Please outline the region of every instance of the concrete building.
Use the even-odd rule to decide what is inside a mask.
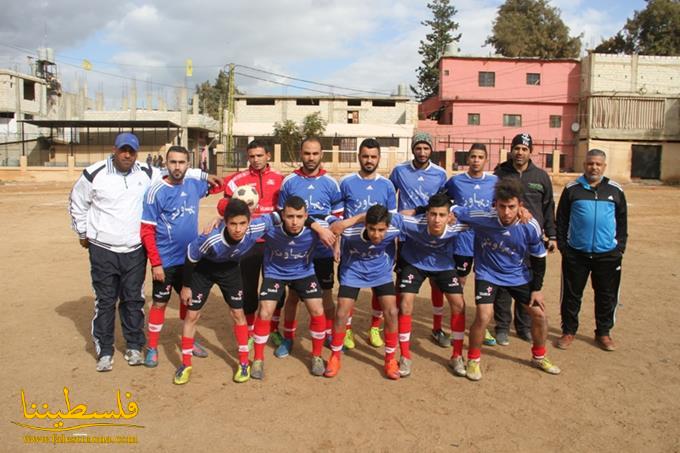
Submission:
[[[25,137],[29,137],[31,141],[27,146],[34,146],[38,135],[37,127],[30,126],[24,126],[21,120],[44,116],[47,111],[47,93],[45,80],[40,78],[6,69],[0,69],[0,142],[5,146],[0,146],[0,166],[18,166],[20,162],[18,149],[22,146],[20,137],[23,131]]]
[[[580,170],[586,150],[598,147],[608,153],[608,175],[622,182],[627,182],[633,179],[658,179],[670,182],[680,182],[680,57],[630,55],[590,54],[582,60],[580,135],[579,150],[576,157],[576,167]]]
[[[274,145],[272,137],[275,123],[291,120],[299,124],[309,115],[318,111],[327,124],[322,143],[325,150],[334,152],[325,153],[327,161],[325,166],[329,171],[343,173],[356,168],[356,152],[361,141],[365,138],[377,138],[383,149],[383,157],[380,170],[388,171],[389,166],[406,159],[410,149],[410,141],[417,123],[417,103],[404,96],[363,97],[325,96],[261,96],[237,95],[235,99],[235,112],[233,128],[236,150],[243,154],[247,143],[256,137]],[[284,163],[290,167],[292,159],[285,156],[275,156],[273,165],[278,166]],[[238,165],[245,165],[242,156]]]
[[[559,170],[569,171],[573,165],[572,160],[578,136],[571,129],[577,121],[579,93],[580,61],[570,59],[549,60],[530,58],[444,56],[439,60],[440,86],[438,95],[424,101],[420,107],[420,119],[418,129],[427,131],[436,137],[437,149],[453,148],[458,169],[465,164],[465,153],[473,142],[485,143],[490,152],[490,170],[502,160],[513,136],[521,132],[530,132],[535,143],[533,161],[539,166],[551,168],[555,149],[560,155]]]

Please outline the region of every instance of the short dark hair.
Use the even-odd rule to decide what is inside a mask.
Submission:
[[[447,194],[441,192],[433,195],[429,198],[427,206],[427,210],[432,208],[443,207],[450,208],[452,205],[450,199]]]
[[[377,204],[372,206],[367,210],[365,218],[365,224],[375,225],[379,223],[384,223],[389,226],[391,219],[391,215],[385,206]]]
[[[166,154],[166,158],[167,160],[167,155],[171,152],[176,152],[184,154],[185,154],[188,160],[189,156],[189,152],[185,147],[177,145],[173,145],[167,150]]]
[[[484,143],[473,143],[470,148],[468,154],[474,150],[480,150],[484,152],[485,157],[488,156],[487,149]]]
[[[252,149],[261,148],[265,150],[265,152],[269,152],[264,142],[260,140],[256,139],[255,139],[248,143],[248,144],[246,148],[246,152]]]
[[[307,207],[305,201],[300,197],[296,196],[292,196],[288,198],[287,198],[284,204],[283,208],[289,207],[296,210],[303,209],[307,210]]]
[[[242,215],[250,219],[251,215],[249,207],[247,203],[242,200],[234,198],[231,198],[224,212],[224,218],[225,222],[234,217]]]
[[[318,143],[321,148],[323,148],[321,143],[321,139],[317,136],[307,136],[309,137],[305,137],[301,142],[300,146],[300,150],[304,144],[308,142],[313,143]]]
[[[594,149],[590,149],[586,154],[586,157],[594,156],[601,157],[606,160],[606,153],[603,151],[599,149],[593,148]]]
[[[506,201],[516,197],[521,202],[523,198],[524,190],[521,181],[517,178],[507,177],[499,180],[495,186],[494,195],[495,200]]]
[[[360,152],[362,148],[373,149],[378,149],[379,153],[380,151],[380,145],[378,141],[374,138],[366,138],[360,143],[359,148],[358,148]]]

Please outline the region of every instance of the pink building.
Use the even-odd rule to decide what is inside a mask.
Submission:
[[[444,57],[440,60],[440,87],[438,96],[427,99],[420,106],[418,128],[433,134],[438,152],[451,147],[456,153],[456,161],[459,167],[464,163],[465,153],[472,142],[481,142],[486,144],[491,156],[490,170],[498,163],[502,149],[507,150],[514,135],[521,132],[531,133],[535,143],[533,161],[539,166],[551,168],[553,148],[561,152],[560,169],[571,170],[578,134],[576,126],[578,113],[580,76],[580,61],[570,59],[548,60],[529,58],[478,57]]]

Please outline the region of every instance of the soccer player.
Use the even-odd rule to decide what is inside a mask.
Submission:
[[[206,181],[193,179],[184,179],[189,167],[189,152],[183,146],[171,146],[166,154],[167,176],[154,184],[147,190],[144,200],[141,224],[141,239],[152,267],[153,286],[152,295],[153,303],[149,312],[147,353],[144,363],[148,367],[156,367],[158,363],[158,345],[160,333],[164,323],[166,307],[173,287],[179,295],[182,285],[182,269],[188,244],[197,236],[199,203],[201,198],[208,195],[209,186]],[[207,357],[207,351],[195,341],[193,355],[200,357]],[[180,319],[184,320],[186,315],[186,306],[180,303]]]
[[[221,291],[225,301],[229,306],[232,319],[234,323],[233,330],[238,344],[239,366],[233,378],[235,382],[241,383],[250,380],[250,369],[248,357],[248,330],[243,307],[243,291],[239,261],[261,237],[278,222],[278,214],[265,215],[251,222],[251,214],[248,205],[241,200],[232,199],[226,208],[224,214],[224,221],[207,234],[200,235],[188,245],[182,275],[181,302],[187,306],[188,312],[184,322],[181,342],[182,362],[175,373],[174,384],[184,384],[189,381],[192,370],[192,354],[196,325],[200,316],[200,311],[207,301],[213,284],[217,284]]]
[[[457,375],[464,375],[465,369],[462,353],[465,324],[464,312],[465,308],[461,285],[452,258],[454,241],[459,232],[466,230],[466,226],[448,224],[454,219],[450,212],[451,203],[447,195],[443,193],[433,195],[429,199],[424,216],[416,218],[398,215],[393,217],[406,239],[401,248],[397,267],[399,292],[401,296],[399,319],[399,341],[401,353],[399,368],[402,377],[410,376],[412,364],[410,349],[410,344],[413,304],[423,282],[426,278],[443,293],[451,308],[451,324],[453,329],[452,354],[450,366]]]
[[[472,210],[468,208],[456,207],[454,211],[458,221],[471,226],[475,232],[475,291],[476,313],[474,322],[470,328],[468,358],[466,373],[468,380],[477,381],[482,377],[480,365],[481,347],[486,327],[493,316],[494,302],[500,289],[504,289],[527,310],[531,318],[532,350],[532,365],[550,374],[559,374],[561,370],[546,357],[547,319],[545,312],[544,298],[541,291],[546,265],[542,231],[537,221],[533,218],[527,223],[520,223],[520,209],[522,205],[522,185],[518,179],[506,178],[498,182],[495,189],[495,209],[488,211]],[[530,269],[526,264],[527,255],[532,264]]]
[[[310,331],[312,338],[312,352],[311,373],[316,376],[322,376],[325,370],[324,362],[321,356],[325,334],[326,321],[322,299],[322,293],[313,264],[313,255],[319,240],[319,234],[304,226],[308,216],[305,200],[297,196],[286,197],[281,214],[282,225],[267,232],[265,236],[265,247],[263,267],[264,277],[260,290],[260,303],[255,322],[254,336],[255,342],[251,376],[255,379],[264,379],[264,348],[270,334],[270,322],[274,309],[286,286],[295,291],[305,304],[310,316]],[[324,229],[329,236],[334,236],[330,231]],[[289,345],[292,349],[292,340]]]
[[[272,156],[260,140],[253,140],[247,146],[247,152],[249,167],[242,171],[233,173],[224,178],[224,198],[218,203],[217,210],[222,217],[224,210],[240,186],[252,186],[258,194],[259,201],[252,211],[252,218],[256,219],[275,210],[281,185],[284,178],[282,174],[270,167],[269,162]],[[258,306],[258,285],[262,267],[264,244],[264,240],[259,240],[241,260],[240,265],[243,287],[244,311],[248,324],[249,334],[252,338],[255,314]],[[283,297],[272,318],[272,340],[277,347],[281,342],[282,338],[278,331],[278,326],[280,310],[283,304]]]
[[[627,203],[622,187],[603,175],[606,168],[606,153],[597,149],[590,149],[586,155],[584,174],[567,185],[561,195],[557,211],[557,230],[558,246],[562,256],[562,294],[561,305],[562,335],[555,345],[561,349],[567,349],[573,341],[578,327],[578,319],[584,287],[590,274],[594,293],[596,326],[595,339],[600,348],[606,351],[613,351],[617,348],[609,333],[614,325],[621,275],[622,258],[625,251],[627,239]]]
[[[371,207],[377,204],[381,204],[391,212],[397,212],[396,199],[396,192],[391,181],[377,173],[381,155],[380,145],[377,140],[370,138],[362,141],[359,147],[358,159],[360,167],[359,172],[350,174],[341,179],[340,188],[344,209],[343,214],[344,218],[349,218],[357,214],[365,212]],[[375,292],[372,297],[372,316],[368,339],[370,344],[376,348],[385,345],[380,335],[380,326],[383,315],[380,303]],[[355,345],[353,332],[351,328],[352,315],[351,309],[347,319],[347,327],[344,346],[348,349],[353,349]],[[393,246],[387,249],[386,253],[391,253],[393,258],[395,252]]]
[[[467,158],[468,170],[464,173],[451,177],[447,182],[445,186],[447,194],[455,205],[472,209],[485,210],[490,209],[493,201],[494,188],[498,178],[494,175],[485,173],[484,168],[488,159],[486,145],[479,143],[475,143],[470,148]],[[454,247],[454,259],[456,266],[456,271],[463,286],[465,285],[466,279],[472,269],[474,250],[474,231],[470,230],[460,233]],[[497,340],[486,330],[484,343],[488,345],[495,345]]]
[[[398,193],[398,211],[402,214],[413,215],[418,207],[426,206],[430,197],[443,190],[447,177],[446,171],[441,167],[433,163],[430,158],[433,151],[433,140],[429,134],[421,132],[415,134],[412,139],[412,149],[413,159],[397,165],[393,170],[389,177]],[[443,347],[450,347],[450,338],[442,329],[443,311],[443,294],[434,286],[431,291],[431,297],[433,309],[432,340],[437,344]]]
[[[145,343],[143,285],[146,268],[146,258],[140,238],[140,226],[143,197],[149,186],[161,178],[161,171],[137,162],[139,139],[132,133],[117,134],[111,156],[86,168],[73,187],[69,200],[69,212],[72,218],[72,227],[79,237],[80,245],[89,251],[92,281],[96,297],[92,333],[97,359],[96,371],[111,371],[113,362],[114,326],[116,305],[119,300],[118,309],[121,319],[122,330],[127,344],[125,358],[130,366],[142,365],[144,361],[141,350]],[[207,179],[211,185],[217,185],[220,180],[197,169],[187,173],[187,177]]]
[[[323,154],[321,143],[318,137],[307,137],[301,144],[300,158],[303,165],[284,179],[281,188],[277,207],[282,210],[288,198],[295,196],[302,198],[305,202],[308,215],[320,219],[324,219],[331,215],[339,216],[343,213],[342,197],[338,183],[321,166]],[[332,290],[334,283],[334,265],[333,250],[318,242],[313,257],[313,266],[317,280],[321,286],[326,324],[324,331],[330,336],[335,312]],[[298,302],[301,295],[289,293],[284,310],[284,340],[275,351],[275,355],[280,359],[288,356],[293,342],[296,329],[296,315]]]
[[[396,293],[392,277],[392,271],[394,260],[393,248],[395,239],[400,235],[400,230],[391,224],[391,215],[385,206],[376,203],[365,212],[365,225],[346,229],[342,235],[342,256],[338,271],[340,284],[335,322],[333,327],[331,348],[332,352],[324,374],[327,377],[335,377],[339,371],[347,320],[355,303],[361,288],[371,288],[379,301],[385,320],[385,373],[388,378],[396,380],[400,378],[399,369],[395,356],[398,337],[398,309],[396,303]],[[344,222],[334,222],[339,224]]]
[[[531,136],[527,133],[515,135],[512,141],[509,159],[498,166],[493,173],[500,178],[508,177],[518,179],[523,187],[523,204],[537,221],[541,227],[544,240],[549,252],[553,253],[556,243],[556,230],[554,216],[555,209],[551,179],[545,171],[533,164],[530,157],[533,150],[533,141]],[[513,316],[512,299],[505,291],[501,290],[496,300],[494,308],[495,332],[497,343],[504,346],[509,344],[508,334]],[[531,343],[530,317],[520,304],[515,303],[514,309],[515,327],[518,337]]]

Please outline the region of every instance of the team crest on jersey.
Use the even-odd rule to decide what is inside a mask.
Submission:
[[[274,180],[272,179],[268,179],[266,183],[268,185],[274,185],[276,184]]]

